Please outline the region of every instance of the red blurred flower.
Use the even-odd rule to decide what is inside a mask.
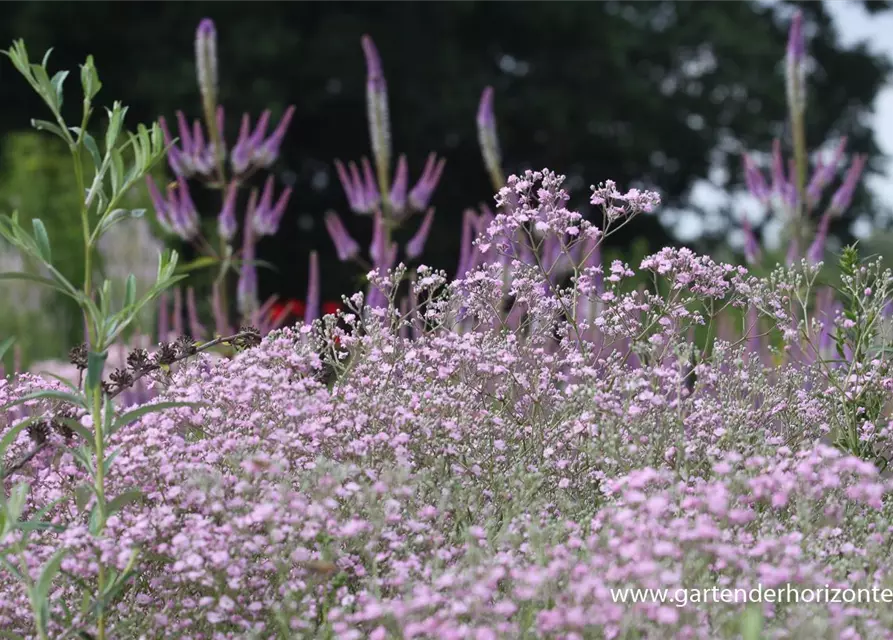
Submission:
[[[292,319],[299,320],[303,320],[306,309],[306,305],[304,301],[295,299],[277,301],[271,308],[272,321],[277,322],[282,319],[287,320]],[[340,303],[332,301],[327,301],[322,304],[322,315],[335,314],[341,307]]]

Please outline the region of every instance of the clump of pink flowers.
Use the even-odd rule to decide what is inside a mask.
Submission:
[[[67,550],[50,596],[52,633],[92,629],[92,617],[80,605],[102,566],[118,572],[137,569],[108,604],[109,637],[243,638],[248,637],[435,638],[737,637],[754,612],[748,603],[619,602],[611,590],[635,588],[884,588],[891,584],[891,484],[879,460],[889,454],[890,411],[873,401],[893,388],[888,332],[879,330],[868,348],[842,319],[795,323],[791,310],[810,290],[812,266],[782,268],[764,279],[684,249],[665,249],[636,264],[601,264],[598,249],[615,225],[659,205],[654,192],[620,191],[611,181],[593,189],[592,201],[605,211],[601,227],[572,210],[560,176],[546,170],[510,177],[485,228],[479,228],[459,280],[421,265],[405,295],[402,265],[371,274],[384,299],[374,310],[356,293],[335,316],[270,332],[259,345],[224,360],[201,354],[173,369],[154,403],[182,403],[134,418],[108,439],[116,458],[105,479],[108,494],[135,496],[109,519],[100,537],[88,532],[92,497],[77,461],[78,433],[63,429],[22,432],[5,453],[9,469],[42,437],[45,447],[4,481],[28,480],[25,516],[45,507],[50,529],[5,534],[0,553],[35,575],[59,548]],[[760,637],[891,638],[893,615],[883,602],[820,604],[755,604]],[[33,631],[32,610],[21,582],[6,572],[0,574],[0,625],[25,637]],[[853,268],[848,287],[873,290],[862,310],[881,325],[893,291],[893,274],[869,266]],[[62,396],[0,415],[8,428],[33,415],[56,416],[66,408]],[[51,383],[24,374],[0,383],[0,406]],[[808,356],[837,327],[843,357],[835,366]],[[834,446],[857,417],[870,458]],[[722,313],[737,318],[737,329],[718,336]],[[748,349],[756,337],[772,367]],[[652,286],[634,287],[636,272],[649,274]],[[70,415],[89,430],[91,421],[75,412]],[[761,326],[746,322],[755,311]]]

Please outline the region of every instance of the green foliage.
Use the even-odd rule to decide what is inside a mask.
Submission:
[[[5,53],[50,110],[55,122],[32,120],[35,129],[51,132],[64,142],[71,155],[76,197],[69,213],[79,223],[83,261],[83,282],[76,284],[56,267],[51,239],[45,223],[38,217],[31,217],[30,231],[17,212],[0,217],[0,235],[23,256],[39,264],[40,275],[23,271],[2,274],[2,281],[19,280],[42,286],[75,302],[85,318],[84,332],[88,335],[86,384],[83,392],[42,391],[31,395],[31,399],[54,398],[88,410],[92,420],[92,431],[76,431],[85,442],[73,452],[77,461],[90,473],[96,502],[91,513],[89,529],[92,535],[101,536],[108,518],[134,499],[132,492],[109,498],[105,494],[105,477],[116,455],[106,455],[107,440],[114,425],[115,411],[110,397],[101,381],[109,349],[145,308],[152,304],[163,291],[184,276],[176,276],[177,253],[160,254],[155,284],[139,295],[134,276],[127,277],[121,306],[115,304],[112,281],[105,279],[101,287],[94,287],[93,275],[103,234],[122,220],[142,216],[145,210],[124,208],[127,195],[163,157],[166,151],[158,124],[137,126],[136,133],[124,132],[123,123],[127,108],[117,101],[106,112],[108,119],[102,152],[87,128],[93,114],[93,99],[102,87],[91,56],[81,68],[83,111],[79,127],[68,126],[62,114],[63,84],[69,72],[61,71],[50,77],[47,69],[48,51],[40,65],[31,63],[23,41],[19,40]],[[52,583],[61,566],[62,552],[50,558],[35,583],[25,566],[18,575],[29,593],[38,637],[47,638]],[[120,575],[100,561],[93,608],[99,640],[105,639],[105,613],[131,576],[136,555]],[[10,499],[1,504],[5,522],[17,522],[29,488],[26,484],[15,487]],[[5,449],[17,432],[0,442],[0,449]]]

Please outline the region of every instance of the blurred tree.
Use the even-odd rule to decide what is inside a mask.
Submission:
[[[278,236],[260,245],[261,257],[280,266],[280,274],[262,276],[264,292],[303,295],[308,250],[321,247],[326,298],[354,289],[356,273],[337,264],[321,222],[327,208],[346,212],[346,201],[332,169],[333,158],[356,159],[369,152],[364,103],[365,69],[359,39],[368,32],[380,48],[389,88],[395,152],[407,152],[412,180],[418,176],[426,154],[433,149],[448,157],[444,178],[433,200],[438,212],[425,261],[451,271],[455,268],[461,211],[493,197],[477,148],[475,113],[482,88],[493,84],[499,133],[507,170],[547,166],[566,173],[581,205],[591,183],[611,177],[623,185],[641,184],[658,188],[669,206],[685,206],[693,183],[715,165],[725,169],[722,189],[743,184],[738,155],[742,149],[769,150],[773,136],[786,134],[782,65],[791,3],[660,1],[651,2],[525,3],[471,2],[433,3],[334,2],[242,3],[6,3],[0,41],[23,36],[35,54],[52,45],[54,66],[73,69],[89,52],[95,55],[104,85],[101,96],[122,98],[132,106],[128,119],[143,120],[182,109],[194,117],[200,113],[192,55],[192,34],[201,17],[213,17],[219,34],[221,98],[229,113],[227,138],[234,141],[239,114],[271,108],[276,116],[291,102],[298,108],[277,169],[281,182],[294,183],[297,191]],[[822,2],[802,2],[816,68],[811,78],[808,136],[812,148],[833,137],[849,135],[851,150],[871,153],[875,171],[879,154],[865,119],[890,65],[862,48],[842,48]],[[0,65],[0,128],[19,129],[40,111],[8,64]],[[642,234],[653,248],[673,240],[654,216],[627,227],[614,241],[622,248]],[[370,221],[346,218],[352,233],[368,241]],[[874,210],[864,189],[857,196],[851,216]],[[216,215],[216,201],[197,197],[207,216]],[[833,231],[846,236],[850,216]],[[886,10],[889,3],[869,2],[870,10]]]

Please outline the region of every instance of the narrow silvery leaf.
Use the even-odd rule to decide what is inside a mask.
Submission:
[[[9,348],[14,344],[15,340],[15,336],[11,336],[0,342],[0,360],[2,360]]]
[[[57,108],[61,108],[63,104],[63,85],[65,80],[69,74],[69,71],[59,71],[52,77],[51,84],[54,90],[56,103]]]
[[[51,252],[49,238],[45,227],[43,223],[40,219],[36,218],[32,220],[32,226],[36,245],[40,253],[40,257],[47,263],[51,263]]]
[[[133,273],[128,276],[126,283],[125,292],[124,308],[128,308],[132,307],[136,300],[136,277]]]
[[[123,121],[128,109],[127,107],[122,107],[121,103],[117,101],[113,105],[113,110],[107,110],[109,118],[109,123],[106,135],[106,150],[113,149],[121,130]]]
[[[50,131],[64,140],[68,142],[66,135],[60,127],[54,123],[38,119],[32,119],[31,122],[32,127],[38,130]]]
[[[102,380],[102,375],[106,360],[108,356],[107,352],[98,353],[91,350],[88,354],[88,364],[86,382],[86,388],[92,390],[97,388]]]

